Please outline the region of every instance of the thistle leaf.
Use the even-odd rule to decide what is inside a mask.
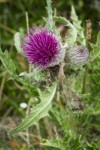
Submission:
[[[14,39],[14,44],[19,54],[20,53],[23,51],[21,47],[21,42],[20,33],[18,31],[16,34],[15,32]]]
[[[94,44],[90,43],[90,45],[92,49],[90,56],[90,62],[93,62],[100,54],[100,31],[97,36],[97,39],[96,44]]]
[[[51,3],[53,2],[51,0],[47,0],[47,6],[48,18],[46,19],[45,17],[44,19],[46,23],[47,28],[51,31],[55,33],[56,36],[60,38],[59,32],[57,31],[54,20],[53,19],[53,13]]]
[[[1,48],[0,50],[0,58],[4,66],[7,70],[9,73],[9,74],[14,75],[15,75],[16,69],[16,67],[12,59],[11,59],[7,50],[4,52],[2,52]]]
[[[57,139],[46,140],[41,143],[41,145],[42,145],[55,148],[62,150],[66,150],[66,143],[62,140],[57,138]]]
[[[70,28],[69,31],[69,36],[70,37],[66,38],[66,42],[67,42],[69,48],[72,48],[73,47],[75,42],[76,42],[77,36],[77,31],[73,24],[70,23],[66,18],[62,17],[54,17],[54,20],[58,22],[65,24],[64,25],[69,27]]]
[[[77,39],[77,40],[79,43],[80,44],[86,46],[86,42],[84,32],[82,27],[81,26],[81,22],[78,18],[78,16],[77,16],[73,5],[72,7],[71,14],[71,18],[74,26],[76,29],[78,34]]]
[[[19,124],[15,129],[10,132],[10,134],[14,134],[20,131],[24,130],[28,128],[34,124],[35,124],[42,118],[48,115],[48,113],[52,105],[51,102],[55,94],[57,85],[55,82],[49,89],[49,92],[42,93],[42,91],[40,97],[41,101],[36,107],[32,109],[28,116],[22,121],[23,122]]]

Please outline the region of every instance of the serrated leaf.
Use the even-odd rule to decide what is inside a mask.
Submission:
[[[97,36],[97,39],[96,44],[89,43],[91,44],[89,45],[93,48],[92,49],[90,56],[90,62],[93,62],[96,58],[100,56],[100,31]]]
[[[44,18],[44,19],[46,23],[47,28],[54,33],[57,37],[58,38],[60,39],[61,38],[59,33],[56,28],[55,23],[53,19],[53,12],[51,4],[53,2],[51,0],[47,0],[47,6],[48,18]]]
[[[71,15],[72,22],[76,29],[78,34],[77,39],[78,42],[82,45],[86,45],[85,35],[84,34],[83,29],[81,25],[81,21],[77,18],[79,17],[77,16],[75,11],[74,6],[72,6]]]
[[[69,32],[69,36],[70,37],[66,38],[66,42],[67,42],[69,48],[73,47],[76,41],[77,37],[77,31],[73,24],[69,22],[66,18],[62,17],[54,17],[54,20],[58,22],[62,23],[66,26],[69,26],[70,27]]]
[[[19,124],[14,130],[10,132],[10,134],[14,134],[18,132],[26,129],[27,128],[28,128],[34,124],[35,124],[42,118],[48,115],[48,113],[52,105],[51,102],[55,94],[57,85],[55,82],[49,89],[49,92],[45,92],[45,96],[44,93],[43,91],[43,93],[44,97],[43,95],[41,101],[35,108],[33,108],[29,114],[22,122],[22,123]]]
[[[57,138],[57,139],[46,140],[41,143],[42,145],[55,148],[62,150],[66,150],[66,146],[67,144],[62,140]]]
[[[15,75],[16,69],[16,67],[12,59],[11,59],[7,50],[4,52],[2,52],[1,48],[0,51],[0,58],[4,66],[11,75]]]
[[[20,53],[23,51],[21,47],[21,40],[20,33],[18,31],[16,34],[15,32],[14,39],[14,44],[19,54]]]

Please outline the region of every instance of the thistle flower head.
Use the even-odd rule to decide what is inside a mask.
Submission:
[[[87,48],[85,46],[81,45],[80,46],[76,46],[70,50],[69,51],[68,57],[70,61],[70,65],[73,66],[82,66],[86,64],[89,57],[89,52]]]
[[[46,29],[39,29],[38,31],[34,31],[32,28],[29,33],[25,37],[25,41],[22,46],[22,47],[24,51],[24,53],[27,59],[30,63],[35,65],[43,69],[44,68],[50,67],[54,66],[58,64],[62,61],[63,61],[64,57],[64,51],[62,51],[61,47],[61,43],[59,41],[52,32],[51,32]]]

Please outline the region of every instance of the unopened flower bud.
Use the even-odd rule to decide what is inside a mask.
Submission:
[[[85,46],[81,45],[80,46],[76,46],[70,50],[69,50],[68,54],[68,58],[71,66],[82,66],[86,64],[89,57],[89,51]]]

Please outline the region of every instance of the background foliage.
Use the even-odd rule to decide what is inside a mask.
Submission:
[[[57,9],[57,14],[61,16],[67,17],[67,19],[71,20],[71,5],[73,4],[76,10],[78,16],[81,21],[82,19],[82,26],[84,27],[84,31],[86,31],[86,19],[90,19],[92,23],[92,38],[90,42],[95,44],[91,44],[90,50],[93,49],[91,53],[93,57],[92,59],[93,61],[87,67],[87,69],[83,69],[75,74],[74,73],[75,78],[70,82],[72,85],[73,89],[81,98],[78,102],[76,99],[75,103],[79,106],[78,110],[73,110],[73,106],[69,107],[70,103],[67,104],[62,95],[60,89],[53,101],[53,108],[50,112],[50,118],[45,118],[39,121],[39,124],[35,126],[24,132],[19,133],[15,138],[7,136],[7,131],[14,128],[18,123],[24,115],[28,113],[30,108],[38,104],[39,100],[38,101],[39,93],[37,90],[40,85],[27,85],[28,79],[18,78],[17,80],[16,74],[17,73],[28,71],[28,64],[23,56],[17,53],[14,44],[13,37],[16,31],[20,31],[22,34],[26,33],[26,21],[25,14],[27,10],[29,17],[29,26],[37,26],[44,25],[44,22],[42,18],[47,16],[46,8],[46,1],[30,0],[15,0],[10,1],[4,0],[6,1],[0,1],[0,44],[3,50],[8,49],[3,53],[0,49],[0,58],[6,68],[6,70],[3,66],[0,61],[0,136],[0,148],[7,149],[16,149],[21,150],[32,149],[39,150],[43,149],[45,150],[54,149],[54,150],[58,149],[65,150],[63,149],[72,150],[99,150],[100,144],[100,79],[100,55],[98,52],[100,49],[100,32],[98,35],[98,40],[97,38],[97,34],[100,29],[99,21],[100,15],[100,4],[99,0],[91,0],[91,4],[89,0],[82,0],[76,1],[72,0],[68,1],[64,0],[53,1],[52,6]],[[25,110],[20,107],[20,103],[23,102],[29,103],[29,107]],[[62,36],[66,30],[61,24],[57,23],[57,27],[62,28]],[[42,76],[43,80],[44,78],[42,74],[37,77],[35,77],[35,81],[39,80]],[[42,82],[42,84],[45,89],[45,86]],[[14,64],[13,63],[11,59],[12,57]],[[16,80],[10,80],[15,78]],[[48,147],[44,147],[47,145]],[[10,74],[9,76],[8,71]],[[68,91],[68,89],[65,90]],[[39,144],[42,143],[42,145]]]

